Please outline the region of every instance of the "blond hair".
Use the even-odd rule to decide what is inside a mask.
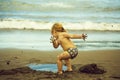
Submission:
[[[63,27],[61,23],[57,23],[53,24],[53,25],[51,29],[51,34],[53,34],[55,32],[67,32]]]

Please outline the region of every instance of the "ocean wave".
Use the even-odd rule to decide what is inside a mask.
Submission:
[[[120,5],[119,3],[120,1],[118,0],[111,1],[109,0],[99,0],[101,1],[93,0],[74,0],[76,1],[70,0],[56,0],[58,1],[54,0],[28,0],[30,1],[24,0],[3,0],[1,1],[0,2],[0,10],[3,11],[48,11],[46,12],[53,11],[62,11],[75,12],[73,11],[82,12],[80,11],[87,12],[109,12],[118,11],[119,13],[120,9]]]
[[[71,5],[67,3],[65,3],[61,1],[60,2],[56,1],[47,1],[49,2],[42,0],[44,1],[34,1],[34,0],[30,2],[30,1],[16,0],[3,0],[5,1],[0,1],[0,10],[3,11],[47,11],[62,9],[67,9],[75,7],[73,6],[75,5]],[[51,10],[50,9],[51,7]]]
[[[93,42],[95,43],[87,43],[87,42],[83,44],[81,43],[81,45],[79,45],[80,43],[79,44],[75,44],[79,47],[90,47],[101,48],[105,47],[103,48],[108,47],[114,48],[112,47],[116,48],[119,48],[120,46],[120,42],[118,43],[108,43],[110,42],[106,43],[102,42],[103,43],[99,42],[101,43],[98,42],[98,43]]]
[[[51,29],[52,25],[56,22],[46,22],[36,21],[28,20],[24,20],[20,19],[22,20],[18,19],[20,20],[16,19],[1,19],[0,22],[0,29]],[[66,29],[73,30],[105,30],[116,31],[120,31],[120,23],[108,23],[100,22],[102,23],[92,22],[80,22],[76,23],[72,22],[71,23],[67,22],[61,22]]]

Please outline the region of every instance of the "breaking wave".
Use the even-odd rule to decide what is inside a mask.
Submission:
[[[24,19],[25,20],[20,19],[22,20],[18,19],[20,20],[16,19],[1,19],[0,22],[0,29],[51,29],[52,25],[56,22],[44,22],[38,21],[26,20]],[[93,22],[75,22],[77,23],[73,22],[59,22],[62,23],[65,28],[71,30],[105,30],[116,31],[120,31],[120,23],[111,23],[99,22],[101,23]]]

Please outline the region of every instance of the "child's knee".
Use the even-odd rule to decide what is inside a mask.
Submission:
[[[62,58],[59,54],[57,57],[57,60],[62,60]]]

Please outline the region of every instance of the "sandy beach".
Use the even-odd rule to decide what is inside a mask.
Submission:
[[[74,71],[70,73],[64,73],[64,74],[59,76],[55,73],[52,72],[38,71],[31,70],[27,65],[32,63],[43,64],[47,64],[56,63],[56,56],[61,52],[63,51],[41,51],[33,50],[15,49],[0,49],[0,80],[119,80],[120,78],[120,62],[119,64],[120,58],[120,50],[106,50],[88,51],[79,51],[79,55],[74,59],[72,61],[72,66],[74,67],[73,69]],[[102,66],[106,71],[106,73],[102,74],[92,74],[80,73],[78,69],[82,66],[86,65],[87,64],[91,64],[94,63],[98,65],[98,66]]]

